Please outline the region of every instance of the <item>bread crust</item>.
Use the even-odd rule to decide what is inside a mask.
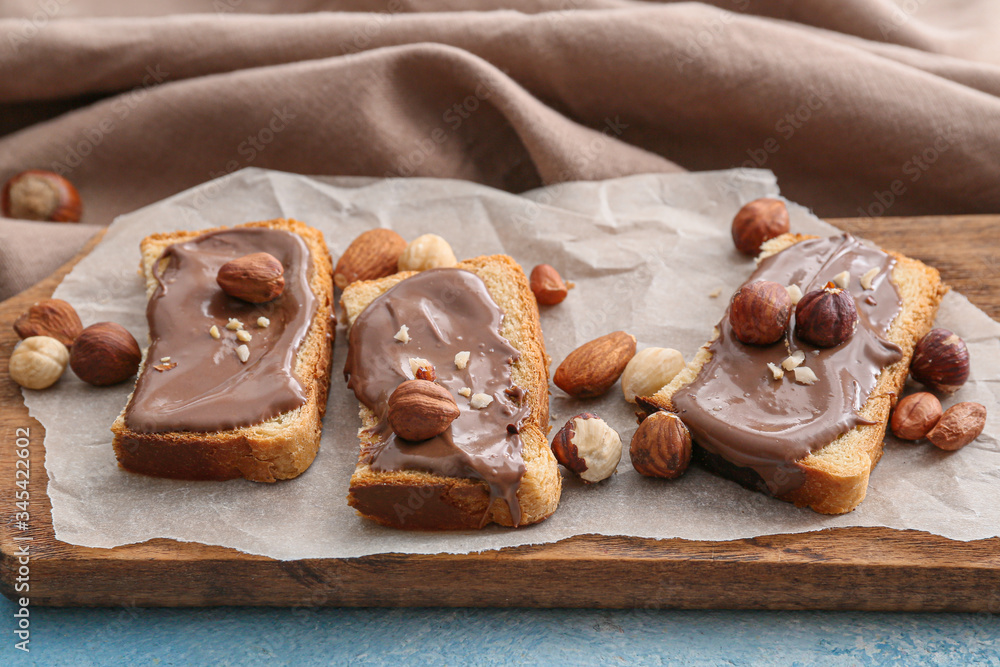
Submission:
[[[456,268],[469,270],[483,280],[491,296],[505,313],[501,334],[522,354],[512,365],[512,381],[524,390],[531,411],[520,432],[526,469],[517,493],[522,513],[520,525],[528,525],[545,519],[555,511],[561,494],[561,477],[546,438],[549,412],[548,389],[549,358],[545,350],[536,302],[521,267],[510,257],[501,255],[479,257],[459,263]],[[481,480],[441,476],[421,471],[373,471],[360,454],[352,477],[348,501],[360,514],[380,524],[397,528],[424,530],[475,529],[491,522],[506,526],[514,525],[508,506],[502,498],[490,499],[489,486]],[[371,301],[415,272],[402,272],[379,280],[355,282],[345,289],[341,301],[349,326]],[[373,430],[379,421],[372,411],[362,405],[360,411],[362,425],[358,433],[363,448],[377,444]]]
[[[146,279],[147,299],[155,292],[157,285],[152,269],[168,245],[188,241],[211,232],[234,228],[261,227],[292,232],[303,238],[309,248],[312,264],[309,274],[309,286],[316,298],[317,309],[310,327],[297,355],[295,373],[305,390],[307,399],[305,405],[255,425],[210,433],[175,432],[140,433],[126,427],[124,409],[112,426],[114,450],[120,466],[128,470],[153,476],[193,480],[225,480],[239,478],[262,482],[294,478],[306,470],[317,455],[329,387],[332,352],[336,321],[333,306],[332,262],[322,232],[295,220],[276,219],[197,231],[156,234],[146,237],[141,243],[141,269]]]
[[[903,389],[915,345],[931,329],[941,298],[950,289],[941,282],[938,270],[896,252],[885,251],[897,260],[891,277],[900,292],[903,308],[891,325],[886,338],[901,348],[902,358],[882,371],[871,395],[859,411],[860,416],[875,424],[858,426],[796,463],[806,476],[802,486],[777,498],[801,506],[807,506],[821,514],[841,514],[854,510],[865,497],[870,474],[882,456],[885,432],[890,413]],[[693,381],[705,363],[711,359],[710,345],[719,334],[717,327],[712,338],[701,347],[687,367],[670,383],[652,396],[636,400],[649,414],[658,410],[673,410],[672,396],[677,390]],[[737,466],[696,446],[694,457],[709,469],[754,490],[763,491],[767,488],[763,480],[753,469]],[[786,233],[764,244],[760,258],[765,258],[801,241],[818,237]]]

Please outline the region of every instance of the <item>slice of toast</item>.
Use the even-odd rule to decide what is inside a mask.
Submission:
[[[892,409],[904,386],[915,344],[930,330],[940,301],[948,289],[941,281],[937,270],[897,253],[888,252],[896,261],[891,276],[902,300],[902,308],[884,337],[902,349],[902,358],[883,369],[870,396],[857,413],[874,424],[857,426],[797,462],[805,477],[804,483],[796,489],[776,497],[824,514],[838,514],[852,511],[865,497],[870,473],[881,457],[886,426]],[[652,396],[639,399],[639,403],[649,412],[674,409],[672,398],[675,393],[695,380],[702,368],[712,357],[710,346],[720,333],[717,327],[712,338],[700,348],[693,360],[667,385]],[[738,466],[718,455],[696,446],[695,457],[710,470],[755,490],[763,491],[766,487],[762,478],[751,468]],[[785,234],[764,244],[759,260],[773,255],[799,242],[816,237],[803,235]]]
[[[525,471],[516,493],[521,512],[520,521],[515,521],[505,500],[500,497],[492,498],[487,482],[478,479],[447,477],[416,470],[376,471],[365,461],[364,451],[378,444],[377,427],[380,419],[364,405],[360,406],[361,427],[359,433],[361,452],[350,485],[349,504],[362,515],[380,524],[400,528],[430,530],[477,528],[491,522],[507,526],[532,524],[547,518],[557,507],[561,492],[561,476],[545,435],[548,428],[548,380],[549,358],[545,351],[536,302],[521,267],[510,257],[495,254],[460,262],[456,268],[468,270],[483,280],[491,297],[504,314],[500,333],[521,355],[511,366],[512,382],[523,390],[530,412],[520,431]],[[345,288],[341,301],[349,326],[373,300],[415,273],[403,272],[379,280],[356,282]]]
[[[316,310],[294,359],[294,373],[306,397],[305,404],[253,425],[208,432],[173,431],[137,432],[126,425],[127,406],[112,425],[113,446],[120,465],[125,469],[153,476],[197,480],[222,480],[240,478],[262,482],[294,478],[307,469],[318,452],[323,416],[326,407],[335,324],[333,305],[332,261],[321,232],[295,220],[276,219],[240,225],[228,229],[261,227],[298,234],[308,247],[311,264],[307,269],[308,286],[316,299]],[[146,280],[147,299],[153,296],[159,286],[154,271],[163,252],[173,244],[189,241],[205,234],[227,229],[222,227],[206,230],[151,235],[141,242],[141,267]],[[147,346],[140,374],[153,371],[148,355]],[[207,322],[203,334],[209,336]],[[247,323],[248,330],[253,331],[253,324]]]

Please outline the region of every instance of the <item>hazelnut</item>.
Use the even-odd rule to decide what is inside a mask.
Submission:
[[[76,189],[67,179],[53,172],[41,170],[28,170],[16,175],[7,181],[0,196],[0,209],[5,217],[29,220],[56,222],[79,222],[82,210],[79,194]]]
[[[682,354],[675,349],[653,347],[639,351],[627,364],[621,378],[621,385],[625,400],[631,403],[636,403],[636,397],[650,396],[668,384],[686,365]]]
[[[940,449],[950,451],[960,449],[973,441],[981,434],[985,427],[987,413],[985,406],[974,402],[963,402],[954,405],[944,412],[940,419],[927,435],[930,442]]]
[[[530,287],[535,296],[538,303],[544,305],[554,305],[562,302],[568,294],[567,286],[555,268],[547,264],[535,266],[530,275]]]
[[[942,408],[940,402],[934,395],[927,392],[919,392],[906,396],[900,400],[893,411],[891,422],[892,431],[898,438],[906,440],[918,440],[926,436],[931,429],[937,424],[942,414]]]
[[[425,234],[411,241],[399,257],[397,266],[399,271],[420,271],[435,268],[455,266],[458,262],[451,247],[445,239],[435,234]]]
[[[761,245],[767,241],[788,232],[790,227],[788,213],[784,202],[770,198],[762,198],[750,202],[742,207],[735,217],[732,224],[732,237],[737,250],[748,255],[755,255],[759,253]]]
[[[630,446],[630,454],[633,467],[636,471],[645,476],[673,479],[681,476],[686,470],[690,462],[692,449],[692,442],[689,430],[677,415],[669,412],[659,411],[645,418],[633,436]]]
[[[621,330],[598,338],[583,345],[570,353],[558,367],[553,377],[554,384],[571,396],[579,398],[593,398],[604,394],[619,378],[637,350],[635,337]]]
[[[8,371],[12,380],[22,387],[38,390],[51,386],[62,376],[69,359],[69,352],[65,345],[55,338],[46,336],[32,336],[24,339],[14,348],[9,361]]]
[[[224,292],[230,296],[254,304],[264,303],[273,300],[282,294],[285,285],[284,268],[280,261],[268,253],[261,252],[244,256],[228,262],[221,267],[217,274],[217,283]]]
[[[459,415],[460,411],[454,399],[446,388],[428,380],[415,379],[403,382],[393,391],[388,400],[387,420],[396,435],[405,440],[420,441],[432,438],[444,432]]]
[[[952,393],[962,386],[968,379],[970,372],[970,362],[968,350],[964,341],[951,331],[940,327],[932,330],[916,344],[910,366],[910,373],[914,379],[933,390],[945,393]]]
[[[407,242],[395,231],[382,228],[365,231],[354,239],[338,260],[334,273],[334,284],[342,290],[354,281],[379,279],[396,273],[399,258],[407,246]]]
[[[75,339],[83,329],[81,321],[75,309],[68,302],[58,299],[46,299],[35,304],[15,320],[13,327],[18,336],[23,339],[34,336],[48,336],[54,338],[67,347],[71,346]]]
[[[817,347],[825,348],[837,346],[849,339],[857,328],[858,316],[853,297],[850,293],[838,287],[829,281],[824,288],[806,293],[797,304],[795,313],[796,317],[795,334],[800,340]]]
[[[733,296],[730,306],[729,320],[735,337],[744,344],[765,345],[775,343],[783,337],[788,325],[792,306],[787,289],[781,284],[770,281],[758,281],[741,286]]]
[[[141,351],[134,337],[121,325],[110,322],[101,322],[85,328],[75,341],[70,354],[70,366],[76,375],[83,381],[96,386],[103,386],[119,383],[134,375],[137,371],[141,360]]]
[[[609,477],[614,473],[621,458],[622,444],[619,434],[602,419],[591,413],[583,413],[569,419],[552,441],[552,450],[558,462],[579,476],[586,482],[593,483],[601,481]]]

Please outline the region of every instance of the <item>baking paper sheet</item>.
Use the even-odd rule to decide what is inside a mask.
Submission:
[[[92,547],[111,547],[163,537],[225,546],[280,559],[359,556],[382,552],[461,553],[548,542],[586,533],[703,540],[722,540],[850,526],[879,526],[927,531],[962,541],[1000,535],[1000,412],[997,395],[1000,364],[1000,326],[957,293],[947,295],[936,322],[966,338],[973,361],[972,378],[947,404],[971,399],[986,404],[991,418],[979,440],[954,454],[888,439],[885,456],[872,475],[867,498],[854,513],[826,517],[749,491],[695,467],[677,481],[647,479],[631,470],[626,448],[635,428],[634,406],[624,402],[618,385],[597,401],[575,401],[553,387],[551,410],[554,430],[580,411],[597,412],[622,434],[626,452],[615,476],[589,487],[567,477],[558,511],[543,523],[520,529],[490,527],[481,531],[418,533],[382,528],[358,517],[345,501],[357,453],[358,404],[341,379],[347,336],[338,328],[330,395],[320,453],[309,470],[294,480],[267,485],[245,481],[189,482],[144,477],[117,468],[109,429],[132,387],[92,388],[69,373],[50,391],[24,391],[30,413],[44,425],[48,490],[57,540]],[[773,175],[767,170],[636,176],[609,181],[561,184],[517,196],[467,182],[429,179],[386,180],[313,178],[250,168],[117,219],[100,245],[71,272],[54,294],[76,305],[85,324],[111,319],[126,326],[140,342],[147,340],[143,283],[137,271],[140,239],[151,233],[211,227],[279,217],[294,217],[323,230],[334,260],[360,232],[379,226],[393,228],[408,239],[433,231],[449,239],[459,257],[508,252],[528,269],[541,262],[552,264],[577,285],[563,305],[542,309],[542,325],[554,368],[575,346],[619,328],[636,335],[640,346],[675,347],[689,360],[724,312],[728,296],[749,276],[754,263],[735,252],[729,236],[730,219],[745,201],[779,193]],[[793,232],[831,234],[836,231],[799,206],[789,204]]]

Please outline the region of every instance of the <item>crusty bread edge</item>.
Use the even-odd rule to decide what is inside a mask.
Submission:
[[[853,510],[865,498],[870,474],[882,456],[885,431],[891,410],[903,389],[915,345],[931,329],[941,298],[949,289],[941,280],[938,270],[898,253],[885,251],[897,260],[891,276],[902,294],[903,308],[890,328],[887,338],[901,347],[903,355],[900,360],[883,370],[871,395],[858,414],[876,424],[857,427],[800,461],[798,466],[805,472],[805,481],[801,487],[778,498],[826,514],[841,514]],[[719,334],[717,327],[711,339],[702,346],[687,367],[666,386],[652,396],[639,399],[639,403],[649,412],[660,410],[673,410],[672,395],[680,388],[692,382],[710,357],[709,347]],[[761,259],[814,236],[785,234],[766,243],[762,248]],[[745,468],[712,466],[715,471],[732,478],[744,478],[752,472]]]
[[[172,432],[140,434],[125,426],[124,408],[111,428],[114,435],[113,446],[120,466],[128,470],[154,476],[182,479],[221,480],[240,478],[261,482],[270,482],[297,477],[309,467],[318,451],[329,386],[332,349],[336,323],[333,305],[332,263],[322,232],[298,221],[289,219],[276,219],[231,227],[263,227],[293,232],[301,236],[309,247],[312,264],[309,274],[310,287],[317,300],[317,308],[311,325],[297,355],[295,372],[307,394],[306,404],[257,425],[210,433]],[[141,243],[141,268],[146,281],[148,299],[158,285],[151,269],[167,246],[227,228],[218,227],[204,230],[156,234],[146,237]]]
[[[490,294],[505,313],[501,333],[522,355],[512,366],[512,378],[515,384],[523,388],[531,409],[521,431],[525,469],[517,494],[522,513],[520,526],[536,523],[550,516],[556,509],[561,493],[561,477],[545,436],[548,428],[548,373],[550,361],[545,349],[536,302],[522,268],[511,258],[505,255],[482,256],[459,263],[456,268],[469,270],[484,280]],[[352,476],[348,501],[360,514],[382,525],[405,529],[438,530],[476,528],[491,522],[511,527],[514,523],[505,500],[497,497],[490,504],[488,484],[481,480],[440,476],[428,472],[405,470],[388,472],[371,470],[360,455]],[[341,301],[349,325],[372,300],[415,272],[403,272],[379,280],[355,282],[345,289]],[[373,429],[377,423],[376,414],[362,405],[360,411],[362,425],[357,435],[364,445],[376,444]]]

